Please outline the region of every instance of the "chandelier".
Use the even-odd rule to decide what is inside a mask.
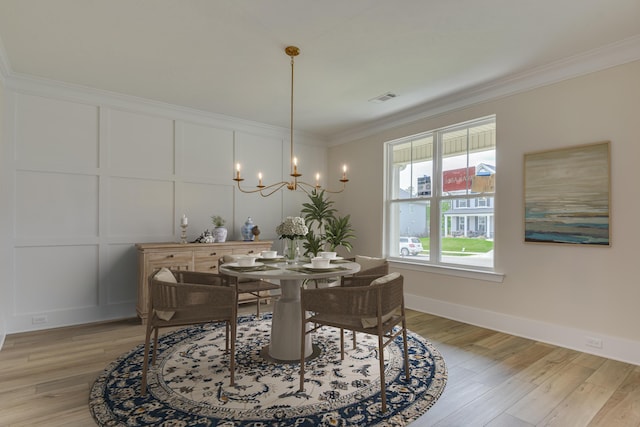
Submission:
[[[294,103],[293,105],[294,77],[294,58],[299,55],[300,51],[298,47],[292,46],[285,47],[285,52],[291,59],[291,91],[290,114],[290,172],[291,180],[278,182],[268,185],[263,185],[262,173],[258,173],[258,184],[255,189],[245,189],[241,187],[241,182],[245,180],[240,175],[240,163],[236,163],[236,174],[233,180],[237,182],[237,186],[240,191],[244,193],[258,193],[263,197],[267,197],[273,194],[277,191],[283,188],[293,191],[300,190],[310,195],[315,190],[322,190],[331,193],[340,193],[344,190],[348,181],[346,172],[347,168],[345,164],[343,168],[342,178],[339,180],[342,184],[342,188],[335,190],[324,189],[320,184],[320,176],[317,172],[315,185],[310,184],[299,179],[302,175],[298,170],[298,161],[294,154],[293,123]]]

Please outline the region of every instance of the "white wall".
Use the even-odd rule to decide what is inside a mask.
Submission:
[[[240,194],[232,180],[235,162],[242,162],[246,186],[256,186],[258,170],[262,172],[267,183],[288,178],[289,147],[288,130],[203,113],[113,94],[108,94],[12,76],[0,98],[6,123],[1,142],[0,168],[2,172],[0,216],[1,222],[0,260],[2,301],[0,305],[0,330],[9,333],[135,316],[137,265],[135,242],[179,241],[180,232],[179,221],[183,213],[189,217],[188,239],[193,240],[204,230],[212,227],[210,216],[219,214],[227,220],[228,240],[241,240],[240,227],[249,215],[261,227],[261,240],[276,240],[275,228],[284,216],[300,212],[301,196],[285,192],[265,199],[256,194]],[[326,169],[326,148],[323,141],[304,135],[296,140],[297,155],[322,174]]]
[[[5,100],[4,91],[4,77],[0,72],[0,164],[2,164],[1,159],[6,158],[6,153],[4,149],[4,107]],[[0,297],[0,348],[2,348],[6,335],[6,315],[8,306],[6,297]],[[0,241],[6,241],[9,231],[9,224],[4,214],[6,210],[0,208]],[[3,196],[8,194],[6,174],[0,171],[0,200],[7,201]],[[2,291],[8,286],[9,278],[6,274],[0,274],[0,291]],[[9,257],[9,252],[6,244],[0,247],[0,260]],[[7,265],[7,261],[0,261],[0,271],[4,271]]]
[[[503,284],[430,273],[398,264],[392,267],[405,275],[405,287],[410,307],[516,334],[640,364],[640,333],[638,311],[640,292],[636,266],[640,233],[637,222],[639,207],[637,171],[640,153],[638,139],[640,132],[640,62],[636,61],[529,91],[431,117],[330,149],[329,164],[346,161],[352,170],[349,194],[361,194],[359,198],[343,196],[336,201],[340,211],[350,213],[358,233],[354,253],[377,255],[382,254],[383,175],[383,145],[385,141],[492,114],[497,115],[497,184],[495,257],[497,270],[506,274]],[[529,152],[588,143],[611,140],[611,174],[612,188],[611,247],[596,247],[526,244],[523,240],[523,154]],[[603,339],[603,349],[596,349],[585,346],[587,336]]]

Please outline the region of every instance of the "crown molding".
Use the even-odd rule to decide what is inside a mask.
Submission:
[[[537,88],[638,60],[640,60],[640,35],[595,49],[519,73],[513,74],[487,83],[463,90],[404,111],[375,121],[341,133],[336,134],[329,138],[329,146],[335,146],[363,138],[394,128],[465,107]]]
[[[263,123],[210,112],[115,92],[23,74],[11,73],[6,82],[7,87],[17,92],[38,96],[42,96],[99,106],[147,114],[235,131],[242,131],[281,138],[288,140],[290,129]],[[326,140],[314,134],[301,131],[295,131],[295,137],[303,143],[326,146]]]
[[[8,87],[14,91],[30,95],[50,97],[74,102],[78,102],[105,107],[110,107],[135,112],[145,113],[180,120],[208,123],[215,122],[223,127],[232,129],[241,128],[253,128],[257,127],[275,133],[281,133],[277,127],[224,115],[212,113],[178,105],[171,104],[140,97],[50,79],[17,73],[13,73],[7,83]]]
[[[130,111],[156,115],[178,120],[217,127],[234,131],[243,131],[264,135],[268,135],[288,140],[290,133],[289,129],[263,123],[162,102],[120,93],[23,74],[15,73],[12,69],[1,38],[0,39],[0,80],[10,89],[23,93],[38,96],[47,96],[74,102],[80,102],[103,107],[117,108]],[[307,132],[296,130],[294,134],[296,138],[306,144],[326,146],[326,138]]]

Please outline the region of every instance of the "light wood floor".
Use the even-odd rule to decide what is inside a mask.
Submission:
[[[610,360],[525,339],[410,310],[408,314],[410,329],[432,341],[443,355],[448,369],[448,383],[442,396],[426,415],[411,426],[507,426],[511,427],[534,426],[640,426],[640,367]],[[97,375],[112,361],[144,341],[144,329],[135,318],[121,321],[12,335],[8,336],[0,355],[0,426],[94,426],[88,407],[88,392]]]

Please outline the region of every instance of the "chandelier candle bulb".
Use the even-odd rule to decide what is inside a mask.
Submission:
[[[320,187],[319,183],[320,175],[318,172],[316,175],[316,187],[318,188]]]
[[[297,159],[295,156],[293,159],[293,165],[294,163],[293,169],[293,173],[296,174],[298,173],[297,168]]]
[[[347,179],[347,175],[346,174],[347,170],[347,166],[345,165],[343,165],[343,174],[342,179],[345,180]]]
[[[258,173],[258,175],[259,181],[258,186],[262,186],[262,173]]]
[[[236,179],[241,179],[240,176],[240,163],[237,163],[236,166]]]

